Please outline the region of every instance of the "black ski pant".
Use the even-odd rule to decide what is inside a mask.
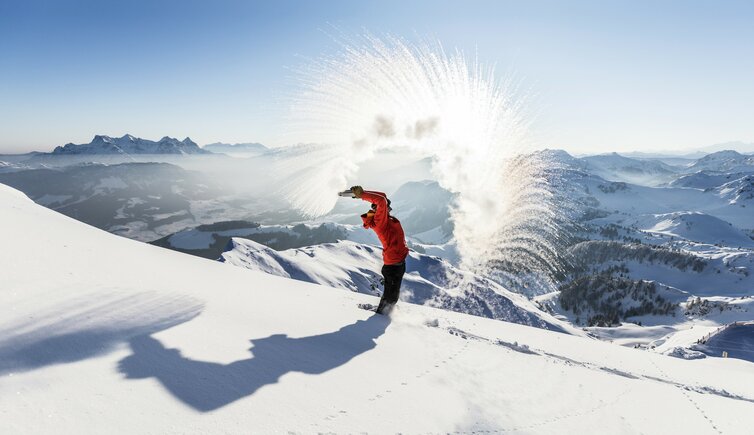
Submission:
[[[399,298],[399,294],[403,276],[405,272],[406,268],[405,262],[388,265],[383,265],[382,269],[382,273],[384,281],[384,291],[379,305],[383,305],[386,303],[395,304]]]

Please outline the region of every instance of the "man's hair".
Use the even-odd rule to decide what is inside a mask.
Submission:
[[[391,201],[390,200],[386,198],[388,207],[388,211],[390,211],[393,209],[389,206],[391,205]],[[371,205],[371,209],[376,211],[377,207],[378,207],[377,204],[373,203]]]

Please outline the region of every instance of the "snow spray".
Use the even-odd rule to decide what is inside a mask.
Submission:
[[[552,181],[556,172],[546,153],[535,151],[527,134],[531,117],[525,115],[526,99],[510,79],[497,79],[493,69],[466,58],[462,52],[447,53],[440,44],[412,44],[395,37],[379,38],[367,35],[352,43],[345,43],[338,54],[315,61],[300,73],[301,91],[293,98],[291,128],[296,138],[315,144],[294,146],[280,169],[290,175],[286,190],[288,199],[298,209],[310,216],[322,216],[334,207],[338,191],[356,181],[353,177],[360,165],[380,150],[409,150],[431,157],[432,171],[442,187],[457,194],[457,200],[449,205],[461,267],[497,279],[514,291],[534,286],[542,287],[538,292],[551,289],[554,277],[562,268],[559,244],[563,227],[557,208]]]

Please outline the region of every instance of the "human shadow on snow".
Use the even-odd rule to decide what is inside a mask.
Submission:
[[[264,338],[250,340],[252,357],[226,364],[194,360],[182,356],[179,350],[166,348],[157,340],[148,334],[132,338],[130,344],[133,354],[120,361],[118,368],[128,379],[156,378],[174,396],[190,407],[202,412],[215,410],[244,397],[252,395],[261,387],[276,383],[285,373],[296,372],[311,374],[321,374],[345,364],[355,357],[376,347],[376,339],[384,333],[389,323],[388,319],[382,316],[375,315],[366,320],[361,320],[329,333],[298,338],[291,338],[284,334],[277,334]]]
[[[177,295],[148,292],[122,296],[115,293],[103,292],[96,295],[86,295],[47,310],[39,311],[29,318],[15,321],[5,328],[0,329],[0,374],[29,371],[52,365],[71,363],[107,354],[132,337],[155,333],[189,321],[199,315],[203,309],[203,304],[193,298]]]

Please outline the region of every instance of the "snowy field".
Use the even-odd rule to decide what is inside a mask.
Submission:
[[[597,340],[403,303],[390,319],[356,308],[357,302],[376,302],[374,297],[296,281],[181,254],[108,234],[33,203],[18,191],[0,185],[1,265],[0,302],[7,312],[0,323],[0,433],[315,433],[431,433],[487,431],[501,433],[623,433],[748,434],[754,424],[754,371],[749,361],[713,358],[686,360],[608,344]]]

